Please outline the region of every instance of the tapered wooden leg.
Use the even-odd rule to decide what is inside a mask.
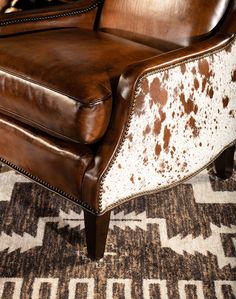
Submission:
[[[88,256],[93,260],[97,260],[101,259],[104,255],[105,248],[108,230],[110,218],[110,212],[105,213],[104,215],[98,216],[86,211],[84,211],[85,225],[86,236],[87,246]]]
[[[217,176],[222,179],[226,179],[230,177],[231,176],[233,172],[234,162],[234,156],[235,146],[231,146],[222,153],[214,162],[215,169],[216,173]]]

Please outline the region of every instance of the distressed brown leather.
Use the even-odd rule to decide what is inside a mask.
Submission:
[[[107,32],[146,44],[157,48],[170,49],[178,48],[180,46],[186,46],[192,43],[200,40],[214,30],[224,15],[229,4],[230,0],[194,0],[190,1],[182,0],[153,0],[143,1],[121,0],[105,0],[104,6],[102,12],[99,26],[100,30]]]
[[[160,54],[160,51],[104,33],[96,33],[85,29],[73,28],[38,32],[16,36],[6,37],[0,42],[0,77],[1,81],[0,88],[0,111],[44,131],[64,139],[70,139],[77,142],[92,143],[101,138],[105,132],[109,123],[112,103],[112,91],[120,75],[129,64]]]
[[[92,158],[91,150],[85,145],[80,145],[63,141],[50,137],[43,133],[1,114],[0,115],[0,157],[10,162],[23,171],[27,175],[29,174],[35,176],[40,182],[48,187],[53,189],[58,192],[63,191],[77,200],[80,200],[80,193],[83,176],[86,169],[91,162]]]
[[[223,47],[231,40],[228,35],[214,35],[219,31],[230,33],[235,32],[235,19],[234,0],[154,1],[106,0],[102,11],[98,31],[109,31],[114,36],[101,33],[95,33],[81,29],[64,29],[38,32],[2,37],[0,45],[1,85],[0,101],[3,105],[1,110],[5,115],[0,118],[0,156],[51,185],[52,189],[58,188],[78,199],[81,192],[80,199],[99,213],[98,199],[100,182],[104,173],[108,169],[110,161],[115,154],[118,144],[123,135],[132,110],[131,101],[137,81],[145,72],[176,64],[186,59],[197,57]],[[7,34],[66,26],[80,26],[85,23],[90,29],[93,24],[95,8],[89,22],[81,16],[69,16],[56,21],[51,18],[49,22],[45,20],[41,22],[38,17],[32,24],[31,16],[40,16],[43,11],[20,13],[20,17],[25,16],[20,23],[3,27],[1,32]],[[116,37],[120,36],[164,50],[180,49],[160,55],[160,51]],[[95,142],[94,146],[75,144],[69,140],[84,142]],[[15,14],[2,17],[4,21],[16,18]],[[91,1],[80,1],[78,5],[88,5]],[[50,166],[39,169],[41,164]],[[45,15],[54,15],[48,11]],[[97,141],[105,133],[101,141]],[[180,47],[192,44],[186,48]]]
[[[9,14],[0,14],[0,37],[5,35],[9,35],[13,34],[53,28],[74,27],[88,28],[91,29],[93,28],[98,7],[101,1],[97,0],[84,0],[82,1],[78,1],[73,4],[69,4],[59,5],[42,9],[39,9],[28,11],[17,12]]]

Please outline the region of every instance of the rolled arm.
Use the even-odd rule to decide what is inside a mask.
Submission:
[[[17,12],[9,14],[2,14],[0,17],[0,37],[2,36],[31,31],[46,29],[50,28],[67,27],[79,27],[88,28],[92,29],[96,18],[97,9],[101,2],[100,0],[82,0],[72,4],[66,4],[43,9],[32,10],[30,11]]]
[[[144,76],[148,73],[162,69],[176,66],[188,60],[200,59],[203,55],[210,55],[217,51],[223,49],[229,45],[235,38],[235,34],[228,34],[220,33],[209,39],[192,45],[185,48],[178,49],[170,52],[165,53],[137,63],[129,66],[122,75],[120,80],[120,84],[122,88],[119,89],[126,93],[123,94],[124,98],[130,97],[132,92],[136,89],[137,85],[139,79]]]
[[[133,197],[158,191],[168,188],[190,177],[206,167],[212,162],[223,149],[236,141],[236,41],[235,36],[218,35],[213,38],[187,48],[167,53],[138,63],[128,67],[120,79],[110,127],[94,161],[94,166],[85,174],[83,190],[87,198],[95,209],[102,213]],[[97,194],[92,193],[88,190],[95,190],[93,185],[97,185]]]

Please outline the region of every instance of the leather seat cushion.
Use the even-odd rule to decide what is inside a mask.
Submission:
[[[0,111],[5,114],[62,139],[69,139],[76,142],[87,143],[92,143],[98,140],[104,135],[110,119],[112,104],[112,93],[118,81],[120,75],[129,64],[160,54],[161,51],[105,33],[98,33],[84,29],[71,28],[37,32],[2,38],[0,45]]]

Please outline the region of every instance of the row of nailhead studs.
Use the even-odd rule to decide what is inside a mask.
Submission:
[[[2,21],[0,22],[0,26],[2,26],[19,23],[32,22],[47,20],[48,20],[65,17],[70,16],[78,15],[81,14],[86,13],[94,9],[102,2],[101,0],[97,0],[91,5],[85,8],[79,9],[74,10],[69,12],[59,13],[51,15],[46,16],[30,17],[22,18],[18,18],[10,20]]]
[[[55,192],[69,200],[81,206],[85,209],[88,210],[94,214],[96,214],[96,211],[93,209],[87,204],[70,195],[63,191],[57,188],[52,186],[48,183],[44,181],[24,170],[18,167],[12,163],[0,157],[0,160],[2,163],[7,165],[18,172],[26,176],[32,180],[40,184],[50,190]]]

